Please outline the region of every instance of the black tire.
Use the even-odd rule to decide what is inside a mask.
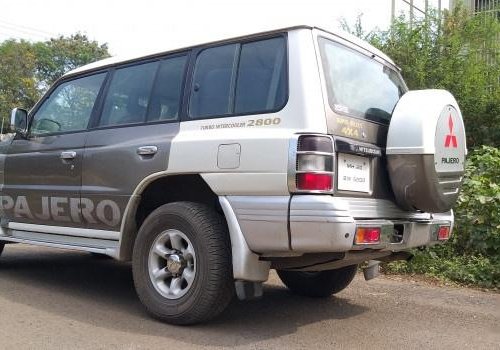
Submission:
[[[4,249],[5,243],[0,242],[0,256],[2,254]]]
[[[232,269],[231,246],[227,226],[223,217],[206,205],[190,202],[176,202],[161,206],[149,215],[140,228],[133,250],[133,275],[135,287],[139,298],[151,315],[167,323],[183,325],[199,323],[212,319],[223,311],[229,304],[234,294],[234,283]],[[154,242],[168,230],[177,230],[183,233],[189,240],[194,250],[196,259],[194,263],[195,271],[191,284],[183,296],[176,299],[170,299],[161,294],[153,284],[149,274],[150,254]]]
[[[308,272],[296,271],[278,270],[277,273],[282,281],[293,293],[304,296],[320,298],[328,297],[341,291],[347,287],[351,283],[355,276],[357,271],[357,265],[352,265],[337,269],[317,272]]]

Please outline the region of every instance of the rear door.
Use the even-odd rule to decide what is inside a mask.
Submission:
[[[326,108],[328,132],[335,137],[337,172],[335,194],[340,196],[374,198],[391,198],[392,194],[383,153],[386,142],[388,127],[394,106],[407,89],[397,69],[383,59],[368,51],[353,44],[320,32],[317,40],[323,71],[325,94],[328,102]]]
[[[122,217],[133,191],[144,178],[154,173],[166,170],[171,140],[178,133],[182,96],[187,59],[186,53],[117,68],[112,73],[103,101],[100,115],[94,122],[93,128],[89,133],[85,148],[83,163],[82,190],[82,205],[91,205],[96,215],[86,218],[88,228],[112,230],[119,230]]]
[[[2,204],[4,211],[4,218],[11,222],[30,224],[80,227],[84,225],[80,210],[80,196],[82,161],[87,127],[94,109],[94,105],[106,75],[106,72],[62,82],[52,90],[32,116],[28,137],[23,139],[19,135],[11,142],[5,162],[4,186],[2,193]]]

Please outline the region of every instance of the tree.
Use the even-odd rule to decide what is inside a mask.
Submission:
[[[37,80],[46,87],[50,86],[56,80],[66,72],[86,64],[105,58],[109,56],[107,44],[99,45],[98,42],[89,40],[86,36],[78,33],[67,37],[60,36],[60,37],[51,39],[46,42],[35,43],[34,46],[37,58]]]
[[[100,45],[97,41],[92,41],[82,34],[75,34],[68,37],[61,36],[44,42],[35,42],[10,40],[0,43],[0,119],[4,120],[3,124],[7,124],[12,107],[20,107],[31,108],[52,83],[68,71],[81,66],[109,56],[107,44]]]
[[[352,30],[344,20],[343,27],[352,33],[370,41],[374,45],[390,56],[402,69],[402,73],[410,89],[442,88],[450,91],[458,101],[463,115],[466,128],[469,147],[474,148],[484,144],[495,146],[500,146],[500,22],[494,17],[484,14],[471,15],[464,7],[458,5],[451,11],[445,11],[442,20],[433,10],[425,19],[411,22],[404,16],[397,18],[388,30],[365,33],[362,28],[360,17]]]
[[[0,46],[0,114],[5,130],[12,107],[19,106],[32,106],[39,97],[41,92],[34,77],[36,73],[36,65],[37,65],[35,53],[30,42],[9,40],[4,42]]]

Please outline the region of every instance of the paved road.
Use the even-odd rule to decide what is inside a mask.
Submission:
[[[261,300],[247,303],[235,301],[221,317],[209,324],[193,327],[176,327],[163,324],[148,318],[134,294],[130,265],[93,257],[88,254],[12,245],[7,247],[0,262],[0,349],[188,349],[213,348],[270,349],[275,348],[298,349],[330,349],[334,348],[355,349],[367,348],[372,349],[500,349],[500,294],[453,288],[439,288],[417,283],[403,282],[380,278],[366,283],[359,276],[347,290],[327,300],[316,300],[291,296],[274,275],[265,288],[265,297]]]

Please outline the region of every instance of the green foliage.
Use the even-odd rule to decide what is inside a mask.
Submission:
[[[32,47],[31,43],[24,41],[17,42],[13,40],[9,40],[0,44],[0,117],[4,119],[4,131],[7,126],[11,108],[19,106],[31,106],[36,102],[39,97],[41,92],[36,81],[33,77],[36,70],[36,57]]]
[[[37,58],[37,79],[46,86],[49,86],[56,80],[66,72],[81,66],[109,56],[108,49],[106,44],[100,45],[94,41],[90,41],[85,35],[79,34],[75,34],[68,37],[61,36],[57,38],[53,38],[46,42],[39,43],[35,43],[34,46]]]
[[[466,176],[456,209],[456,235],[453,243],[458,253],[467,254],[479,253],[488,256],[500,258],[500,149],[484,146],[469,154],[466,172]]]
[[[61,36],[45,42],[35,42],[10,40],[0,43],[0,120],[4,118],[4,124],[8,124],[9,115],[12,108],[17,107],[31,108],[52,83],[66,72],[77,67],[109,56],[107,45],[100,45],[95,41],[91,41],[83,34],[76,34],[68,37]]]
[[[385,269],[390,272],[403,273],[419,273],[451,280],[458,282],[492,288],[500,288],[500,149],[484,146],[475,150],[469,155],[465,179],[455,212],[455,225],[452,239],[444,245],[414,251],[415,258],[408,263],[399,262],[388,264]]]
[[[475,255],[469,256],[461,255],[447,256],[449,253],[442,254],[445,246],[440,246],[429,249],[429,248],[422,251],[416,250],[414,253],[414,257],[409,263],[397,261],[384,266],[384,270],[389,273],[408,274],[420,274],[433,277],[447,281],[452,281],[468,285],[478,286],[488,288],[500,288],[500,262],[496,260],[480,255]]]
[[[377,35],[373,32],[366,32],[363,27],[362,20],[362,18],[363,14],[358,14],[355,21],[353,25],[352,25],[344,18],[343,17],[340,21],[340,25],[343,30],[363,40],[371,42],[374,37]]]
[[[468,144],[473,148],[484,144],[500,147],[500,22],[495,17],[485,14],[472,15],[459,5],[451,12],[445,11],[442,19],[433,11],[424,19],[411,22],[403,16],[397,18],[387,31],[375,31],[367,34],[363,31],[359,17],[352,29],[345,21],[341,25],[353,34],[371,42],[375,46],[388,55],[402,68],[402,73],[410,89],[442,88],[450,91],[458,101],[463,114],[467,132]]]

